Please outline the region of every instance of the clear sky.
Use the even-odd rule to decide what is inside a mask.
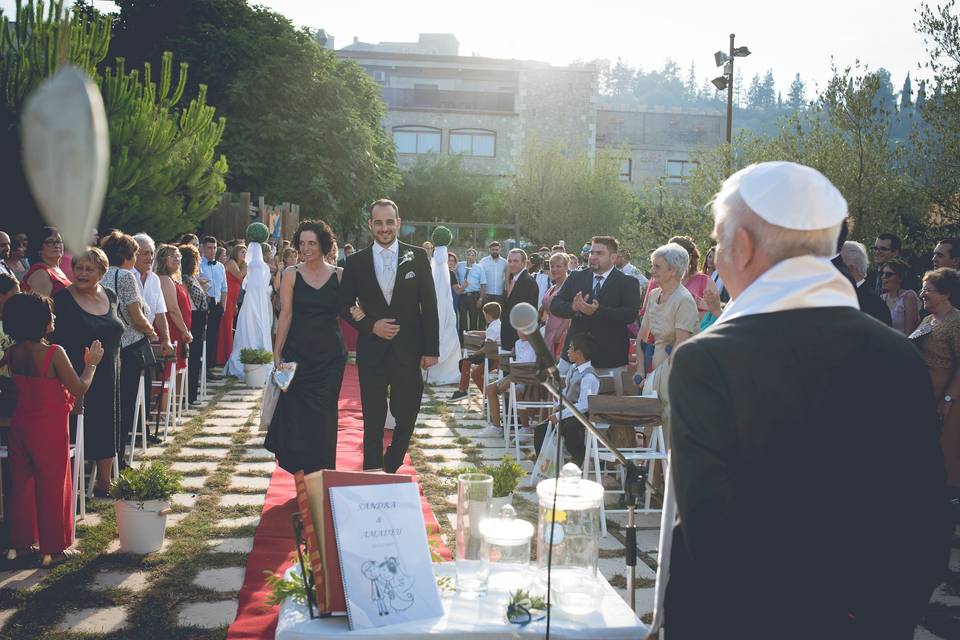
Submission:
[[[917,64],[926,59],[923,41],[913,28],[920,0],[808,0],[803,3],[780,3],[767,0],[656,0],[591,0],[576,2],[565,0],[485,0],[481,2],[459,2],[447,0],[363,0],[348,2],[309,0],[259,0],[263,4],[289,17],[295,24],[323,29],[335,36],[337,48],[350,43],[355,36],[366,42],[415,41],[420,32],[454,33],[460,42],[460,54],[540,60],[560,65],[576,59],[621,58],[635,66],[652,69],[661,67],[666,56],[676,59],[685,73],[691,61],[695,61],[699,80],[719,74],[713,63],[713,51],[727,49],[731,31],[737,34],[737,45],[747,45],[754,54],[737,62],[746,80],[772,67],[779,90],[785,93],[796,72],[807,82],[810,98],[816,83],[822,86],[830,76],[831,55],[840,68],[859,60],[873,68],[886,67],[892,74],[896,92],[908,71],[917,78]],[[0,0],[0,5],[8,14],[15,0]],[[112,3],[96,1],[97,6],[106,9]]]

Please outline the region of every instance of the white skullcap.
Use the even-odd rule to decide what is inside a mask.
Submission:
[[[791,162],[776,161],[755,164],[743,169],[733,177],[739,177],[739,194],[750,209],[770,224],[789,229],[807,231],[826,229],[841,224],[847,216],[847,202],[836,187],[820,172],[810,167]]]

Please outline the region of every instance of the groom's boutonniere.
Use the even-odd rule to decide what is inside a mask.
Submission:
[[[414,253],[408,249],[403,255],[399,263],[398,267],[410,261],[414,261]]]

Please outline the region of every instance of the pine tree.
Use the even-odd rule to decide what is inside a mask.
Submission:
[[[750,109],[762,109],[764,106],[763,88],[759,74],[755,74],[751,80],[749,88],[747,92],[747,102]]]
[[[800,74],[796,72],[794,80],[789,87],[787,104],[791,110],[798,110],[804,107],[805,101],[805,84],[801,79]]]
[[[691,61],[685,85],[686,96],[688,100],[692,102],[696,101],[698,97],[695,65],[694,61]]]
[[[921,79],[918,89],[915,104],[915,109],[919,115],[921,114],[926,102],[926,81]]]
[[[912,86],[910,74],[908,71],[900,95],[900,110],[903,111],[910,109],[913,105],[912,98]]]
[[[773,76],[772,69],[768,69],[761,83],[761,96],[763,108],[770,108],[774,106],[776,102],[776,94],[775,81]]]

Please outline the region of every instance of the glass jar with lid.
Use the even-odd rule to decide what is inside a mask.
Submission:
[[[561,610],[575,614],[589,613],[597,608],[601,591],[597,582],[597,570],[599,554],[600,506],[604,491],[600,484],[581,478],[581,472],[577,464],[569,463],[562,468],[559,480],[549,479],[540,482],[537,487],[539,502],[539,516],[537,530],[537,554],[538,580],[545,589],[547,582],[547,567],[551,565],[551,598]]]
[[[510,504],[506,504],[501,509],[498,517],[489,518],[480,524],[480,531],[483,538],[483,546],[482,555],[490,560],[489,588],[493,590],[508,591],[526,587],[531,554],[531,542],[535,527],[529,522],[516,518],[516,511]]]

